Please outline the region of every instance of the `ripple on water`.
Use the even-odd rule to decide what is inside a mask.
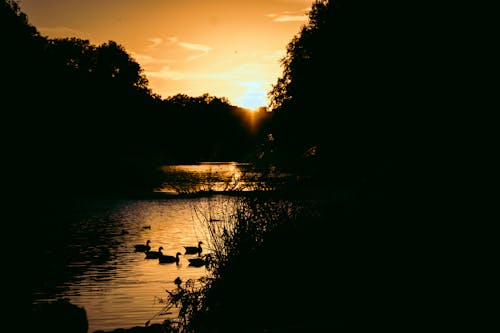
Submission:
[[[70,225],[66,247],[68,260],[60,260],[66,265],[59,270],[65,273],[53,280],[60,281],[52,290],[39,289],[34,292],[35,302],[65,297],[75,304],[85,308],[89,322],[89,333],[99,330],[111,330],[123,327],[141,326],[165,307],[160,300],[167,297],[166,289],[172,290],[177,287],[173,282],[177,276],[185,282],[189,279],[196,279],[206,274],[206,268],[190,267],[183,246],[196,244],[200,239],[206,246],[210,243],[199,213],[209,213],[223,215],[231,213],[227,210],[234,197],[216,196],[208,198],[180,198],[160,200],[95,200],[81,203],[68,218]],[[134,251],[133,244],[144,243],[149,239],[153,249],[163,246],[163,253],[173,255],[177,252],[182,252],[180,264],[161,264],[156,260],[146,260],[144,253]],[[173,308],[170,315],[157,317],[153,322],[161,322],[169,316],[174,317],[177,313]],[[203,252],[210,252],[207,246]],[[151,229],[143,229],[146,224]]]

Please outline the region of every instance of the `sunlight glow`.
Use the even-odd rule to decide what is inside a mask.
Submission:
[[[104,1],[100,0],[74,1],[60,1],[46,0],[23,0],[21,8],[25,11],[33,25],[40,29],[41,33],[50,37],[81,37],[96,45],[112,40],[123,46],[140,65],[152,91],[165,99],[180,93],[190,96],[200,96],[207,93],[213,96],[228,98],[234,105],[253,110],[269,104],[266,96],[271,84],[275,82],[282,72],[280,60],[285,54],[287,45],[307,19],[306,13],[311,4],[311,0],[241,1],[232,1],[229,7],[227,0],[216,0],[200,2],[195,5],[190,1],[152,1],[148,7],[137,1]]]
[[[240,83],[247,88],[243,96],[237,100],[239,106],[246,108],[252,111],[256,111],[260,107],[268,105],[267,96],[267,90],[263,86],[262,82],[257,82],[251,81],[253,82],[246,82]]]

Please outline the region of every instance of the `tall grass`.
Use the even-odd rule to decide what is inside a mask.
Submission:
[[[237,284],[245,285],[254,281],[244,279],[248,270],[247,265],[254,266],[257,260],[263,260],[263,249],[268,249],[275,244],[281,246],[295,228],[298,220],[305,214],[305,205],[295,200],[287,200],[271,194],[262,192],[258,194],[241,195],[226,202],[221,201],[218,205],[227,205],[223,207],[210,207],[205,211],[195,207],[195,216],[198,221],[203,224],[207,233],[205,238],[209,240],[207,251],[211,254],[206,266],[208,275],[195,281],[189,280],[171,291],[167,291],[166,308],[174,306],[179,307],[179,314],[177,319],[171,327],[171,332],[202,332],[214,325],[220,316],[220,312],[231,306],[234,290],[238,290]],[[256,270],[251,274],[257,274]],[[242,295],[242,301],[246,296]]]

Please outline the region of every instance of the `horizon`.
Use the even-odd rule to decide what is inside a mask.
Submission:
[[[281,58],[285,55],[287,45],[300,30],[301,26],[307,22],[307,12],[314,2],[307,0],[260,0],[252,2],[215,0],[209,3],[192,0],[175,3],[152,0],[145,4],[127,0],[119,3],[110,3],[94,0],[83,2],[72,0],[20,0],[19,4],[21,11],[27,15],[28,21],[46,38],[59,38],[74,37],[89,40],[91,44],[98,45],[112,40],[121,45],[142,68],[152,92],[164,99],[179,94],[191,96],[200,96],[207,93],[212,96],[227,98],[232,105],[252,110],[269,105],[267,94],[282,74]]]

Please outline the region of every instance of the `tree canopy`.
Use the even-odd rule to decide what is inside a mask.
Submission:
[[[395,145],[406,124],[400,123],[398,128],[394,126],[403,111],[401,92],[406,88],[398,85],[399,65],[405,60],[395,58],[394,52],[398,50],[397,37],[391,29],[398,30],[395,19],[386,20],[388,14],[380,10],[353,10],[356,2],[328,1],[315,1],[309,12],[309,20],[287,46],[286,54],[281,61],[283,72],[269,92],[273,114],[273,120],[268,130],[275,138],[277,162],[309,175],[315,173],[322,182],[328,179],[336,183],[356,183],[381,171],[399,154]]]
[[[227,99],[206,94],[196,97],[180,94],[162,99],[152,92],[142,68],[121,45],[111,40],[100,45],[93,45],[89,40],[77,38],[48,38],[41,35],[21,10],[17,2],[4,0],[0,3],[2,48],[0,64],[3,74],[2,101],[10,130],[8,137],[9,144],[20,172],[19,184],[57,193],[68,191],[75,193],[107,193],[150,192],[161,183],[162,175],[158,168],[161,164],[194,162],[202,160],[242,160],[251,155],[257,134],[247,125],[248,111],[230,104]],[[260,113],[254,117],[264,120],[266,113]]]

